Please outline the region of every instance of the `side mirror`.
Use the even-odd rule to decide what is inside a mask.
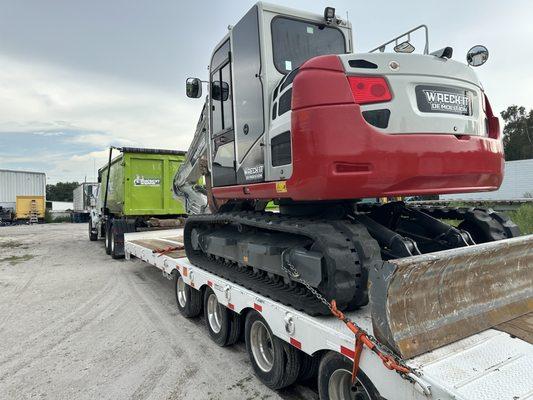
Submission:
[[[220,101],[225,101],[228,99],[229,95],[229,85],[227,82],[213,81],[211,87],[211,97],[213,100]]]
[[[486,46],[478,45],[471,48],[467,53],[467,62],[470,66],[475,67],[483,65],[487,61],[489,56],[489,52]]]
[[[187,97],[192,98],[200,98],[202,95],[202,83],[200,79],[196,78],[188,78],[186,81],[186,93]]]

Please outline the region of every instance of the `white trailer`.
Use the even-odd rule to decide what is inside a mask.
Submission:
[[[89,213],[90,209],[96,206],[96,202],[99,185],[99,183],[93,182],[85,182],[76,187],[73,191],[73,211],[83,213]]]
[[[268,386],[278,388],[299,380],[317,375],[320,399],[364,399],[413,400],[418,399],[449,400],[524,400],[533,398],[533,345],[503,330],[490,329],[403,362],[412,371],[402,375],[386,367],[376,353],[365,346],[361,354],[356,385],[351,385],[351,378],[355,344],[355,337],[342,321],[334,317],[313,317],[265,297],[189,263],[182,249],[182,230],[125,233],[125,259],[135,257],[160,269],[165,277],[174,280],[178,308],[184,317],[195,317],[204,314],[209,335],[219,345],[231,345],[239,339],[241,331],[244,327],[246,346],[254,371],[260,380]],[[372,326],[369,306],[349,313],[345,315],[371,335]],[[523,317],[531,319],[531,314]]]

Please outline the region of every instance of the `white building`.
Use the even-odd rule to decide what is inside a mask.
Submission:
[[[41,172],[19,171],[15,170],[0,169],[0,206],[7,208],[15,208],[17,196],[46,196],[46,177],[45,173]]]
[[[510,161],[505,162],[505,170],[504,179],[499,190],[491,192],[483,192],[445,195],[440,196],[440,200],[515,200],[533,196],[533,159]]]

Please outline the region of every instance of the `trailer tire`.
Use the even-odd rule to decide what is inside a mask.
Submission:
[[[318,371],[321,359],[320,355],[312,356],[302,352],[301,356],[302,356],[301,366],[300,371],[298,378],[298,382],[305,382],[317,377],[318,375]]]
[[[356,388],[357,392],[352,391],[351,378],[351,374],[353,365],[351,361],[342,355],[334,351],[330,351],[321,359],[318,375],[318,382],[319,398],[322,400],[340,400],[356,398],[362,400],[381,400],[382,398],[377,390],[368,377],[360,370],[357,375]]]
[[[174,281],[176,301],[179,312],[186,318],[193,318],[199,316],[202,310],[202,297],[200,292],[192,288],[184,282],[179,272],[176,272],[174,276]]]
[[[97,241],[98,237],[98,233],[97,232],[93,232],[92,220],[90,218],[88,222],[89,234],[89,240],[92,241]]]
[[[227,346],[232,345],[238,342],[241,336],[242,330],[242,323],[243,319],[240,315],[235,312],[228,310],[231,317],[230,328],[230,333],[228,338],[228,342]]]
[[[203,303],[205,323],[210,336],[215,343],[222,347],[232,345],[238,340],[240,332],[240,316],[218,302],[217,296],[212,289],[208,287],[204,293]]]
[[[260,314],[254,311],[252,311],[247,314],[245,325],[245,336],[246,346],[254,372],[259,379],[267,386],[272,389],[280,389],[288,386],[294,383],[297,379],[299,375],[301,364],[301,352],[284,341],[273,335],[271,330],[266,322]]]

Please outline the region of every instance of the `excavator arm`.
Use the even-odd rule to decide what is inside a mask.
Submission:
[[[204,176],[209,175],[207,163],[209,123],[208,112],[208,97],[207,97],[198,122],[194,136],[184,161],[178,170],[174,178],[173,185],[173,190],[176,197],[184,200],[187,214],[201,214],[209,212],[208,201],[208,194],[205,186],[200,183]]]

